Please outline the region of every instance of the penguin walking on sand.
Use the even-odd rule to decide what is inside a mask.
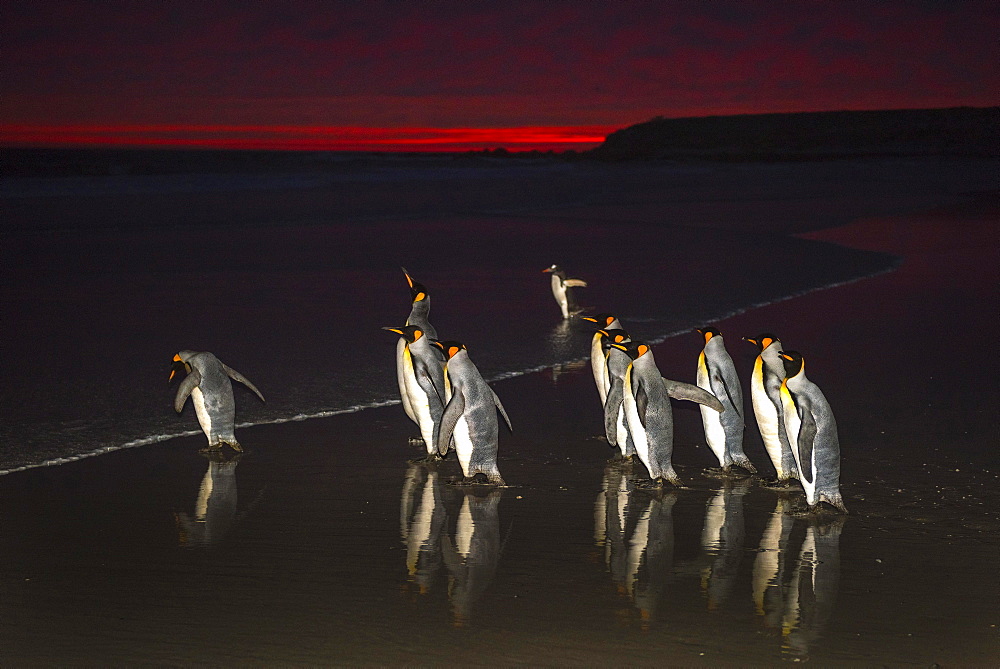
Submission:
[[[742,392],[733,362],[725,348],[722,335],[715,328],[701,328],[697,330],[704,336],[705,344],[699,356],[697,368],[697,385],[715,395],[725,407],[722,412],[709,411],[700,406],[707,444],[717,458],[724,472],[729,473],[734,464],[752,473],[756,473],[756,469],[743,452],[743,440],[744,424]]]
[[[755,361],[750,384],[752,404],[758,427],[766,450],[775,469],[778,482],[784,482],[797,478],[797,471],[794,458],[785,429],[783,409],[781,404],[780,389],[785,373],[783,361],[780,356],[781,342],[774,334],[764,333],[755,337],[745,337],[744,340],[758,347],[760,352]]]
[[[491,484],[505,485],[496,463],[498,444],[498,422],[496,414],[498,410],[511,430],[510,420],[498,397],[486,382],[469,356],[465,344],[453,341],[434,342],[445,354],[447,362],[445,368],[445,386],[450,395],[442,417],[438,438],[438,452],[446,452],[449,441],[454,437],[454,446],[467,483],[475,482],[477,475],[482,474]]]
[[[553,264],[552,266],[541,271],[544,273],[551,273],[551,287],[553,295],[561,310],[563,318],[567,319],[578,310],[571,288],[578,287],[586,287],[587,283],[583,279],[568,278],[565,272],[557,265]]]
[[[595,316],[582,316],[582,320],[596,323],[600,329],[593,335],[591,346],[591,366],[597,388],[603,405],[605,403],[610,385],[610,379],[608,375],[608,367],[609,343],[605,341],[605,336],[601,333],[601,329],[621,329],[621,324],[617,318],[610,314],[599,314]]]
[[[785,370],[785,378],[780,389],[786,432],[794,457],[800,481],[804,489],[810,509],[815,509],[819,503],[825,501],[843,512],[848,513],[839,489],[840,477],[840,447],[836,423],[830,405],[821,390],[806,377],[804,359],[800,353],[793,351],[780,351]]]
[[[432,340],[437,339],[437,333],[434,327],[429,323],[430,299],[428,291],[424,285],[414,280],[408,273],[406,269],[402,268],[404,274],[410,288],[411,296],[411,310],[405,324],[419,327],[425,336]],[[397,343],[396,356],[397,380],[404,412],[415,423],[419,424],[416,414],[409,402],[409,397],[406,389],[405,368],[403,357],[406,344],[405,338],[400,338]],[[433,446],[428,446],[429,453]]]
[[[624,409],[626,424],[637,454],[650,473],[650,478],[660,485],[665,480],[680,486],[680,480],[672,466],[673,430],[673,418],[670,398],[694,401],[714,411],[722,411],[719,400],[706,391],[693,385],[670,380],[661,376],[649,345],[643,342],[628,341],[624,342],[613,342],[611,346],[626,353],[631,360],[625,372],[622,384]],[[606,429],[608,412],[609,401],[606,405]]]
[[[427,451],[427,458],[431,460],[444,456],[447,452],[448,441],[444,444],[445,450],[439,451],[437,436],[443,414],[445,388],[443,362],[440,352],[430,341],[421,327],[412,324],[402,327],[383,327],[383,329],[399,334],[404,345],[402,362],[404,383],[402,392],[413,413]]]
[[[199,423],[208,440],[208,445],[203,451],[213,451],[221,449],[223,444],[227,444],[236,451],[243,452],[235,436],[235,403],[230,378],[247,386],[264,402],[262,394],[246,377],[224,364],[213,353],[184,350],[174,356],[169,382],[178,371],[186,371],[187,375],[181,383],[174,401],[175,412],[180,413],[188,397],[191,396]]]

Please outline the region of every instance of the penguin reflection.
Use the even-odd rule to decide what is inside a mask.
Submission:
[[[743,551],[745,532],[743,497],[749,490],[750,484],[748,480],[724,480],[723,486],[709,502],[707,506],[701,541],[704,553],[711,563],[702,570],[702,589],[707,594],[709,610],[715,610],[726,601],[739,575],[739,568]]]
[[[787,496],[779,496],[776,506],[763,532],[752,573],[752,594],[757,614],[764,617],[764,626],[775,629],[781,626],[784,611],[784,604],[787,593],[787,578],[788,544],[795,518],[790,515],[791,501]]]
[[[241,456],[237,454],[230,458],[225,458],[220,451],[212,451],[204,454],[209,460],[208,468],[202,480],[196,500],[193,517],[187,513],[181,512],[175,514],[179,535],[179,543],[183,546],[206,546],[220,542],[228,533],[236,521],[237,499],[236,467]]]
[[[640,612],[644,626],[654,617],[657,607],[673,571],[674,545],[673,508],[678,495],[675,491],[660,491],[649,493],[636,493],[634,495],[649,496],[629,540],[627,566],[626,589]],[[633,500],[642,504],[640,499]]]
[[[401,503],[401,521],[402,539],[406,547],[406,562],[408,578],[418,586],[421,594],[428,593],[442,564],[441,547],[441,535],[447,524],[447,516],[441,496],[439,475],[432,465],[411,464],[408,469],[403,489]]]
[[[497,568],[501,547],[498,509],[503,491],[496,488],[488,492],[478,489],[463,490],[462,505],[457,518],[455,534],[453,538],[447,535],[442,538],[442,549],[449,574],[449,597],[451,601],[455,626],[463,626],[468,620],[473,606],[492,582]]]
[[[808,518],[808,525],[788,591],[788,598],[783,622],[784,652],[800,657],[808,654],[811,644],[820,638],[831,616],[839,586],[840,570],[839,540],[847,518],[842,516],[832,519]]]
[[[624,462],[613,462],[606,466],[601,490],[595,502],[595,543],[604,547],[606,567],[611,574],[614,583],[624,592],[626,579],[628,574],[628,550],[626,544],[626,531],[631,502],[631,491],[634,487],[634,483],[629,477],[632,464]]]

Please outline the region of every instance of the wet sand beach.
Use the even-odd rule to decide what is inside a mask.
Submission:
[[[571,364],[493,383],[514,425],[500,434],[500,468],[509,487],[497,490],[449,484],[461,474],[454,457],[432,466],[408,463],[421,454],[406,443],[415,431],[397,404],[328,418],[246,428],[238,432],[246,453],[215,462],[197,453],[204,437],[187,437],[0,477],[0,656],[6,665],[334,665],[733,666],[805,661],[822,666],[991,666],[1000,658],[1000,614],[997,609],[1000,519],[997,357],[997,199],[984,196],[962,204],[804,233],[812,239],[901,256],[897,270],[764,306],[716,323],[746,385],[756,350],[739,338],[771,330],[806,357],[810,378],[824,390],[837,417],[842,449],[842,491],[850,514],[807,514],[801,492],[777,492],[752,479],[724,480],[703,475],[712,464],[696,409],[676,402],[675,464],[686,485],[657,492],[634,489],[644,467],[610,464],[589,364]],[[695,332],[670,338],[653,348],[666,377],[693,382],[700,338]],[[747,420],[747,453],[765,474],[769,469],[753,420]],[[586,329],[580,329],[580,357],[586,356]],[[392,342],[382,348],[391,375]]]

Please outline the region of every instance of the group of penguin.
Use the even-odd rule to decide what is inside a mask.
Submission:
[[[605,434],[610,445],[619,447],[621,459],[629,460],[638,455],[655,485],[681,484],[672,464],[673,442],[673,420],[670,399],[689,400],[699,404],[706,440],[725,474],[737,466],[753,474],[757,471],[743,451],[744,407],[740,382],[720,331],[713,328],[698,328],[706,343],[698,358],[696,386],[661,377],[649,344],[632,340],[615,315],[601,314],[580,318],[598,325],[591,344],[591,367],[604,410]],[[839,489],[840,469],[840,449],[836,423],[830,406],[820,388],[806,377],[804,359],[799,352],[783,349],[780,341],[773,333],[743,338],[759,348],[750,383],[753,409],[765,448],[775,469],[779,485],[799,480],[812,510],[824,501],[843,512],[847,512]],[[575,305],[571,288],[587,285],[581,279],[568,279],[562,269],[555,265],[543,271],[552,273],[552,292],[566,320],[572,316]]]
[[[604,314],[580,317],[598,325],[591,344],[591,366],[603,407],[606,438],[625,461],[637,456],[649,472],[652,485],[681,482],[672,465],[673,421],[670,398],[698,402],[708,445],[727,474],[734,466],[757,473],[742,449],[744,422],[742,388],[720,332],[712,328],[698,329],[706,341],[697,363],[697,386],[661,377],[649,344],[632,340],[615,315]],[[404,412],[418,426],[428,461],[442,458],[454,448],[466,481],[505,485],[497,465],[499,412],[511,430],[511,424],[502,403],[471,360],[464,343],[440,339],[429,321],[430,297],[427,289],[403,269],[411,294],[411,310],[404,326],[382,328],[400,335],[396,351],[397,379]],[[759,348],[751,380],[752,405],[765,447],[781,482],[800,481],[811,509],[824,501],[846,513],[839,487],[840,453],[836,424],[830,406],[820,389],[806,377],[802,355],[785,349],[773,334],[744,338]],[[190,395],[201,427],[208,440],[207,452],[219,451],[224,444],[242,452],[235,435],[235,406],[230,378],[244,384],[265,401],[253,383],[210,353],[184,350],[174,355],[170,379],[179,371],[188,372],[175,395],[174,408],[179,414]],[[551,274],[551,289],[565,320],[578,313],[571,289],[588,285],[580,279],[570,279],[556,264],[542,271]]]

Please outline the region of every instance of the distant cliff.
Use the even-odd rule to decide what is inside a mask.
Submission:
[[[605,160],[660,159],[697,160],[776,160],[815,159],[868,156],[1000,156],[1000,107],[977,108],[962,107],[942,109],[812,112],[667,119],[660,117],[619,130],[608,136],[602,144],[590,152],[593,157]]]

